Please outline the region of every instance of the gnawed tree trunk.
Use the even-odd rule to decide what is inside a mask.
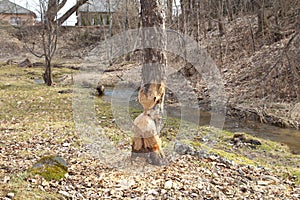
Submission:
[[[159,165],[163,164],[164,154],[161,147],[161,141],[159,137],[160,131],[162,129],[163,123],[162,117],[163,115],[163,108],[165,92],[165,74],[166,58],[164,50],[148,48],[145,48],[143,52],[142,83],[139,93],[139,100],[145,111],[137,117],[134,122],[134,135],[132,147],[132,158],[139,157],[144,157],[150,164]],[[150,27],[156,28],[155,39],[158,44],[162,44],[163,49],[165,46],[165,34],[164,29],[165,21],[164,0],[141,0],[141,15],[143,28]],[[152,41],[144,35],[143,41],[145,44],[154,41]]]

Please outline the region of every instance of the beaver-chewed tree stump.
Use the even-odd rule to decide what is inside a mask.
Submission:
[[[165,156],[161,147],[161,140],[159,137],[159,133],[162,128],[162,121],[161,117],[163,110],[163,104],[165,92],[165,85],[162,81],[159,85],[155,81],[154,83],[145,85],[140,89],[138,98],[140,102],[144,109],[144,112],[137,117],[134,121],[134,134],[132,148],[132,158],[141,157],[145,158],[148,163],[155,165],[162,165]]]
[[[165,91],[166,74],[165,70],[167,63],[165,52],[167,39],[165,29],[165,24],[164,1],[154,1],[140,0],[141,10],[141,19],[143,27],[153,27],[154,34],[142,34],[143,52],[142,57],[143,63],[141,73],[142,76],[141,87],[139,91],[139,100],[145,111],[134,120],[134,135],[132,147],[132,157],[143,155],[150,164],[159,165],[163,164],[164,156],[161,147],[161,141],[159,137],[160,130],[162,129],[163,123],[162,117],[163,115],[163,110]],[[152,45],[155,48],[151,48]]]
[[[162,165],[162,159],[164,158],[164,154],[161,148],[161,140],[158,135],[156,126],[155,122],[151,117],[151,116],[146,113],[141,113],[134,121],[134,135],[132,147],[132,158],[141,157],[145,158],[148,163],[156,165]]]

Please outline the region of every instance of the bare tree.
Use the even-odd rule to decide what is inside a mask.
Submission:
[[[223,36],[225,33],[225,27],[223,19],[223,8],[224,10],[223,5],[224,7],[223,2],[223,0],[218,0],[217,3],[217,7],[218,7],[217,11],[218,25],[219,32],[220,36]]]
[[[257,13],[258,24],[257,33],[264,33],[266,30],[268,26],[267,18],[265,10],[265,0],[262,0],[262,2],[254,1],[254,4],[257,8],[258,15]]]
[[[34,55],[40,58],[44,58],[45,62],[45,71],[43,75],[43,79],[48,86],[50,86],[53,84],[52,71],[51,65],[53,57],[57,48],[57,42],[59,35],[59,28],[78,8],[80,6],[89,0],[80,0],[62,16],[63,17],[58,18],[58,13],[61,8],[66,4],[67,0],[39,0],[39,7],[42,27],[40,32],[41,36],[42,49],[42,53],[38,52],[35,48],[35,41],[30,47],[26,42],[25,47]]]
[[[43,57],[45,61],[45,71],[43,75],[43,78],[45,82],[48,86],[51,86],[53,82],[52,75],[51,62],[57,47],[58,31],[58,24],[54,22],[57,15],[57,10],[59,7],[54,8],[53,1],[46,2],[46,1],[41,0],[39,1],[40,7],[40,12],[42,24],[42,29],[41,33],[42,43],[43,53],[41,54],[37,53],[34,49],[34,44],[30,50],[31,52],[32,53],[38,57]]]
[[[173,20],[173,0],[167,0],[168,11],[167,16],[168,16],[167,19],[168,24],[172,24]]]
[[[144,48],[143,53],[142,84],[139,93],[139,100],[145,111],[134,120],[134,135],[132,149],[132,157],[141,156],[139,155],[146,156],[147,161],[153,164],[158,165],[162,164],[162,160],[164,156],[161,146],[161,141],[159,137],[160,130],[162,129],[162,120],[165,90],[165,73],[166,59],[165,52],[162,50],[150,48]],[[141,0],[141,9],[142,27],[153,27],[156,31],[154,36],[157,43],[165,47],[165,34],[164,29],[165,19],[164,0]],[[144,34],[143,43],[147,43],[152,42]]]
[[[180,0],[181,9],[182,15],[181,13],[182,18],[181,16],[182,20],[183,32],[184,34],[188,34],[187,31],[188,33],[187,28],[187,17],[188,19],[187,10],[187,6],[188,8],[187,4],[189,3],[185,2],[188,0]]]

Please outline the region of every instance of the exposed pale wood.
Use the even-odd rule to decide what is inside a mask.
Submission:
[[[147,85],[147,86],[141,88],[139,92],[138,99],[145,111],[147,111],[153,108],[156,104],[161,103],[163,97],[165,93],[165,86],[164,82],[162,82],[159,84],[155,83]]]

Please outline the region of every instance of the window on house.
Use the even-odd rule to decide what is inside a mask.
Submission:
[[[13,25],[21,25],[21,18],[19,17],[11,17],[10,19],[10,23]]]

